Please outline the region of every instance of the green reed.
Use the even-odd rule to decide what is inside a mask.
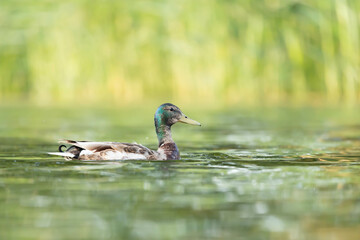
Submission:
[[[302,1],[282,0],[185,0],[181,1],[169,0],[124,0],[120,1],[102,0],[66,0],[60,1],[40,0],[1,0],[0,5],[0,98],[2,102],[12,100],[27,100],[37,103],[56,103],[110,101],[118,104],[134,102],[140,103],[146,100],[168,99],[185,102],[275,104],[284,102],[297,103],[340,103],[357,104],[360,99],[360,82],[359,77],[360,57],[359,28],[360,2],[355,0]]]

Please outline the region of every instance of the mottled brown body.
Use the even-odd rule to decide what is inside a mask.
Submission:
[[[112,142],[93,142],[83,141],[63,140],[62,143],[72,144],[73,145],[66,150],[67,153],[71,153],[75,156],[71,157],[67,157],[68,160],[72,159],[87,160],[110,160],[111,156],[117,157],[120,159],[128,159],[127,156],[131,156],[135,159],[140,157],[140,158],[152,160],[161,160],[162,157],[160,153],[147,148],[139,144],[126,143]]]

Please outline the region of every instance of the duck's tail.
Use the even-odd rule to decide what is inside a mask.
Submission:
[[[82,149],[76,146],[70,146],[67,150],[65,145],[60,145],[58,149],[60,151],[58,152],[48,152],[48,154],[52,155],[61,156],[65,158],[66,160],[70,160],[76,158],[78,158],[79,154],[80,153]],[[61,140],[60,143],[71,143],[73,142],[69,140],[63,141],[65,140]],[[65,148],[65,151],[62,149]]]
[[[68,152],[48,152],[49,155],[53,155],[60,156],[67,158],[74,158],[75,156],[75,154]]]

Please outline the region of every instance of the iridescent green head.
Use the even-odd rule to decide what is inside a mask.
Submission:
[[[178,122],[180,122],[189,124],[194,125],[200,126],[202,125],[198,122],[189,118],[184,114],[182,112],[178,107],[170,103],[165,103],[158,107],[155,114],[154,119],[156,130],[157,135],[159,140],[159,143],[163,142],[164,138],[169,138],[171,139],[170,127],[174,124]]]
[[[170,103],[165,103],[158,107],[154,117],[155,123],[157,126],[164,125],[170,126],[176,123],[176,122],[180,122],[189,124],[194,125],[200,126],[202,125],[198,122],[189,118],[184,114],[182,112],[178,107]]]

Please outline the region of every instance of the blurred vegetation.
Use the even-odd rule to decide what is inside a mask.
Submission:
[[[102,0],[0,0],[0,102],[16,100],[52,104],[76,102],[84,103],[111,102],[116,104],[139,103],[150,100],[170,100],[191,103],[251,104],[306,103],[345,103],[354,105],[360,102],[360,85],[359,74],[360,60],[359,27],[360,1],[352,0],[301,1],[283,0],[182,0],[124,0],[120,1]]]

